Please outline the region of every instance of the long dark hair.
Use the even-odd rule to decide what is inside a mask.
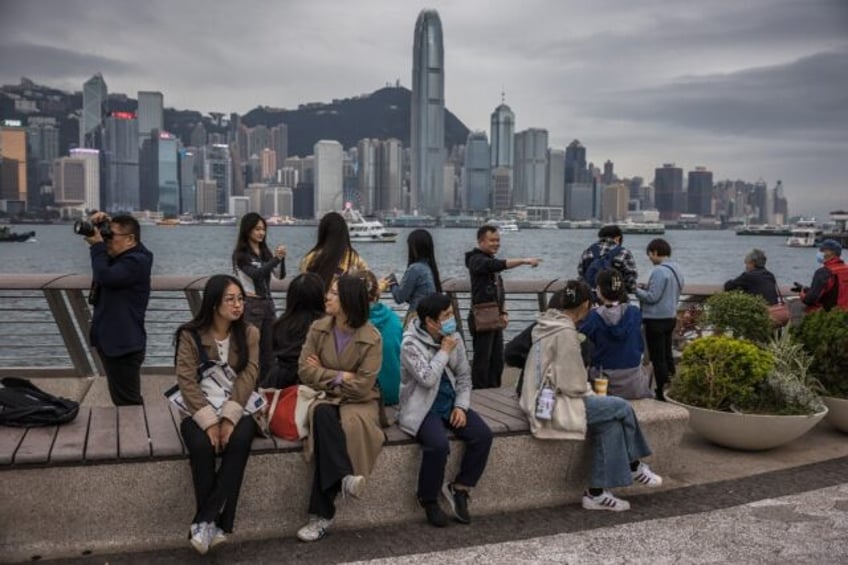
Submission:
[[[211,276],[206,282],[203,293],[203,297],[200,308],[197,313],[190,321],[183,324],[176,330],[174,337],[175,350],[178,350],[179,340],[182,332],[186,330],[201,333],[209,329],[213,324],[215,311],[222,303],[226,289],[231,285],[236,285],[244,297],[244,290],[239,280],[230,275],[220,274]],[[239,354],[237,362],[232,368],[237,372],[242,371],[247,365],[249,356],[247,347],[246,330],[247,325],[243,316],[230,323],[230,335],[233,343]]]
[[[355,259],[359,256],[351,246],[348,226],[343,216],[336,212],[329,212],[322,217],[318,227],[317,244],[308,252],[314,254],[306,270],[315,273],[320,276],[327,290],[335,277],[338,273],[339,267],[349,250]]]
[[[295,277],[289,284],[286,296],[286,310],[274,323],[274,334],[276,335],[279,328],[284,328],[287,335],[305,335],[312,322],[325,315],[325,288],[320,277],[314,273],[302,273]]]
[[[621,272],[614,268],[610,268],[602,270],[597,274],[596,283],[601,296],[607,300],[622,303],[627,303],[628,299],[628,295]]]
[[[344,313],[347,319],[347,323],[351,328],[358,329],[367,323],[369,319],[370,307],[370,303],[368,297],[367,285],[364,279],[358,276],[352,275],[342,275],[337,280],[338,295],[340,307]]]
[[[250,246],[250,234],[255,227],[261,222],[266,227],[266,239],[267,237],[267,224],[260,214],[254,212],[250,212],[242,217],[240,224],[239,231],[235,247],[232,256],[233,268],[237,270],[240,260],[244,260],[252,254],[252,250]],[[258,245],[262,262],[268,262],[272,257],[272,253],[267,245],[266,241],[264,238]]]
[[[436,291],[441,293],[442,289],[439,272],[436,261],[434,251],[434,245],[431,234],[426,229],[416,229],[409,234],[407,238],[408,250],[408,266],[420,261],[425,262],[429,267],[432,273],[435,285]]]

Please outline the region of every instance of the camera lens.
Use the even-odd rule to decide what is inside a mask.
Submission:
[[[89,222],[85,220],[76,220],[73,226],[74,233],[80,235],[84,237],[89,237],[94,234],[94,226]]]

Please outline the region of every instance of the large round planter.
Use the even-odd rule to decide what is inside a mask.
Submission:
[[[822,400],[828,408],[827,421],[834,427],[843,432],[848,433],[848,400],[835,397],[822,396]]]
[[[789,442],[803,435],[824,418],[828,412],[827,408],[814,415],[791,416],[775,415],[761,415],[719,411],[692,406],[678,402],[666,395],[667,400],[687,409],[689,413],[689,425],[697,433],[706,439],[721,446],[739,450],[756,451],[771,449]]]

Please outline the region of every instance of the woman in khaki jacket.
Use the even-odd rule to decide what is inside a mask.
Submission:
[[[379,333],[369,322],[369,301],[365,282],[356,276],[343,275],[330,285],[325,303],[328,316],[312,323],[299,359],[299,376],[302,383],[327,393],[327,398],[312,405],[310,416],[310,432],[305,451],[308,458],[315,454],[315,467],[309,507],[310,521],[296,533],[301,541],[315,541],[325,536],[335,514],[335,499],[339,492],[346,496],[359,497],[385,440],[381,425],[384,421],[377,382],[382,360],[382,341]]]
[[[236,507],[244,471],[255,430],[254,419],[243,415],[244,407],[254,388],[258,374],[259,331],[243,321],[245,292],[238,280],[230,275],[216,275],[209,278],[205,286],[201,307],[193,319],[179,327],[175,335],[176,345],[175,365],[179,388],[190,415],[181,422],[180,430],[189,454],[196,500],[196,513],[190,528],[190,542],[199,553],[205,554],[210,548],[226,540],[224,534],[232,532]],[[223,402],[217,410],[208,400],[198,381],[198,368],[203,357],[197,345],[198,340],[209,361],[225,360],[236,376],[232,384],[230,399]],[[216,455],[221,455],[221,464],[216,472]]]

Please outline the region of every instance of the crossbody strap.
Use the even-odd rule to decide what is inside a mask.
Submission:
[[[681,292],[683,288],[679,278],[675,270],[670,266],[664,263],[660,265],[667,268],[672,272],[672,273],[676,281]]]

